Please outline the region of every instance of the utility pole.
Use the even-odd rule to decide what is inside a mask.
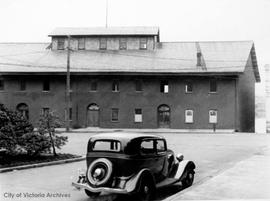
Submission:
[[[66,122],[66,131],[68,132],[70,129],[70,118],[69,120],[70,112],[70,37],[68,34],[68,39],[67,56],[67,64],[66,81],[66,114],[65,118]]]
[[[108,0],[106,0],[106,29],[108,26]]]

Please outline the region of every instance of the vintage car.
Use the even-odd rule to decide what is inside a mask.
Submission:
[[[78,181],[71,184],[78,189],[84,189],[86,194],[91,197],[97,196],[101,193],[126,194],[135,194],[138,196],[138,200],[149,200],[153,199],[157,188],[174,184],[178,182],[185,188],[191,186],[194,180],[195,168],[194,162],[184,159],[183,155],[180,154],[176,156],[173,151],[167,149],[166,141],[163,137],[155,135],[119,132],[120,133],[107,133],[95,135],[89,139],[86,158],[87,168],[86,172],[80,173]]]

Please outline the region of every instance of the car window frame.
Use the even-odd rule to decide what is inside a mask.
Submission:
[[[163,155],[165,152],[166,154],[167,148],[166,140],[162,139],[144,138],[146,139],[142,139],[139,146],[139,151],[140,155],[145,156],[154,156]],[[153,153],[143,153],[141,148],[141,144],[145,141],[146,141],[149,140],[153,141],[153,149],[154,149]],[[164,151],[162,151],[158,152],[157,147],[157,141],[163,141],[164,143]]]
[[[91,152],[102,152],[117,153],[121,153],[123,152],[122,145],[121,141],[117,140],[105,139],[98,139],[94,141],[90,144],[92,144],[91,147]],[[98,143],[99,141],[108,142],[116,142],[120,144],[120,146],[119,150],[116,151],[112,150],[94,150],[94,147],[97,141]]]

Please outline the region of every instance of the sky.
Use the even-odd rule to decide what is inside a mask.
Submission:
[[[264,66],[270,63],[270,0],[108,0],[108,26],[160,26],[160,31],[161,41],[221,41],[254,40],[261,77],[264,79]],[[55,27],[80,27],[105,26],[106,22],[106,0],[0,0],[0,19],[1,25],[0,38],[0,42],[50,42],[48,35]]]

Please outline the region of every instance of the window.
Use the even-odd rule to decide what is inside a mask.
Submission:
[[[25,91],[26,89],[26,84],[25,80],[21,80],[20,83],[20,91]]]
[[[135,111],[134,122],[138,123],[142,122],[142,109],[135,109]]]
[[[113,81],[112,86],[112,91],[115,92],[119,92],[119,82],[117,81]]]
[[[50,82],[48,80],[44,80],[46,81],[43,81],[43,91],[50,91]]]
[[[120,38],[119,41],[119,49],[122,50],[126,50],[127,48],[127,42],[126,38]]]
[[[210,93],[216,93],[217,91],[217,81],[215,80],[210,80]]]
[[[0,91],[3,91],[4,89],[4,80],[0,79]]]
[[[185,123],[193,123],[194,122],[193,119],[193,110],[185,110]]]
[[[143,90],[142,87],[142,81],[140,80],[136,80],[135,83],[135,88],[136,92],[141,92]]]
[[[50,109],[46,107],[47,108],[42,108],[42,114],[43,116],[47,116],[49,113]]]
[[[91,81],[90,86],[90,91],[97,91],[97,81]]]
[[[69,120],[72,120],[72,108],[69,108]]]
[[[217,110],[209,110],[209,123],[215,124],[216,122],[217,124]]]
[[[115,122],[119,121],[119,116],[118,118],[119,114],[119,109],[117,108],[112,108],[111,119],[111,121]]]
[[[21,104],[18,104],[16,108],[19,113],[24,117],[27,119],[29,119],[29,110],[28,105],[24,103],[19,103]]]
[[[157,140],[156,142],[156,146],[157,152],[162,152],[166,151],[166,148],[164,140]]]
[[[79,38],[78,41],[78,50],[84,50],[85,48],[85,38]]]
[[[193,86],[191,82],[187,82],[185,86],[185,92],[188,93],[192,93],[193,89]]]
[[[164,93],[168,93],[169,91],[169,86],[168,81],[163,80],[162,82],[161,80],[160,87],[160,92]]]
[[[99,141],[95,141],[92,149],[94,151],[106,151],[119,152],[121,148],[121,145],[119,141],[111,140],[102,141],[104,140],[97,140]]]
[[[154,145],[154,141],[152,140],[145,140],[143,141],[142,142],[140,148],[142,154],[151,154],[155,153]]]
[[[140,38],[140,49],[147,49],[147,38]]]
[[[100,50],[106,50],[107,48],[107,39],[105,38],[100,38]]]
[[[65,39],[63,38],[59,38],[57,41],[57,49],[60,50],[64,50],[65,43]]]

